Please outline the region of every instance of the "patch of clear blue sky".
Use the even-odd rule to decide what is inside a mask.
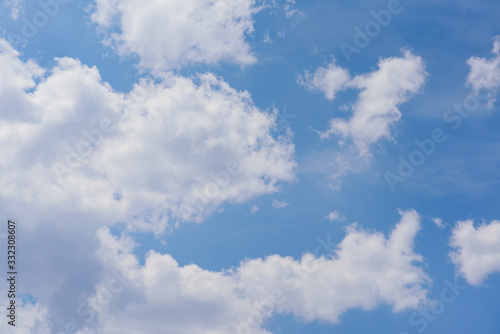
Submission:
[[[387,234],[399,220],[397,208],[415,208],[422,216],[423,228],[416,240],[416,251],[424,256],[426,273],[434,280],[429,288],[431,297],[438,297],[445,279],[454,279],[454,268],[449,261],[447,244],[454,221],[472,218],[479,222],[500,218],[499,200],[500,140],[498,129],[500,118],[498,105],[491,111],[483,110],[464,122],[462,127],[452,131],[442,118],[445,109],[463,101],[469,92],[465,84],[468,68],[465,61],[472,56],[490,57],[493,36],[500,33],[500,6],[497,1],[418,1],[400,0],[404,9],[364,48],[348,62],[339,48],[340,42],[353,43],[355,25],[362,29],[372,18],[369,11],[386,9],[388,1],[339,1],[297,0],[297,6],[305,15],[302,19],[286,20],[282,14],[274,15],[265,10],[256,16],[255,31],[249,41],[259,60],[257,64],[244,68],[227,64],[184,68],[180,73],[184,75],[210,71],[222,76],[233,88],[250,91],[257,106],[264,109],[274,106],[296,116],[290,121],[299,166],[298,183],[282,185],[280,193],[261,197],[244,204],[226,205],[223,212],[213,214],[204,224],[186,224],[165,238],[165,246],[151,235],[135,235],[140,245],[135,252],[142,260],[149,249],[171,254],[181,265],[194,263],[206,269],[219,270],[236,266],[241,260],[276,254],[298,258],[306,251],[313,251],[319,245],[318,238],[339,242],[345,234],[343,227],[354,222]],[[373,71],[379,59],[399,55],[401,47],[406,47],[422,57],[430,74],[423,92],[401,107],[403,117],[394,127],[395,142],[382,142],[373,146],[375,157],[370,167],[360,173],[350,174],[342,180],[339,192],[328,187],[329,158],[338,148],[336,137],[323,142],[312,129],[325,130],[331,117],[349,117],[349,113],[339,111],[339,106],[354,101],[355,91],[342,92],[334,102],[327,101],[321,94],[307,91],[296,83],[297,75],[327,64],[335,55],[338,65],[348,68],[352,75]],[[60,7],[58,14],[22,49],[23,59],[34,58],[43,66],[52,66],[54,57],[76,57],[89,66],[97,66],[103,79],[119,91],[126,92],[141,76],[135,67],[136,59],[122,59],[103,46],[84,8],[88,2],[76,0]],[[434,321],[426,329],[425,333],[499,333],[500,323],[497,316],[500,280],[499,274],[488,278],[486,287],[476,288],[470,287]],[[275,333],[346,333],[363,332],[396,333],[403,330],[417,333],[408,321],[411,311],[395,315],[387,306],[373,311],[351,310],[341,317],[341,323],[334,326],[320,323],[304,324],[290,316],[278,316],[267,325]],[[427,138],[435,127],[446,127],[449,137],[413,176],[391,193],[382,175],[386,170],[395,171],[399,155],[407,156],[415,148],[413,140]],[[30,19],[39,8],[37,2],[28,0],[19,20],[15,22],[2,11],[1,24],[6,32],[20,33],[24,17]],[[341,211],[347,220],[335,224],[324,217],[335,210]],[[448,226],[440,231],[428,218],[441,217]],[[275,209],[271,204],[273,199],[286,200],[290,207]],[[250,214],[252,204],[259,207],[258,213]],[[263,43],[267,32],[273,43]],[[319,162],[318,172],[308,166]],[[312,161],[316,154],[327,158]]]

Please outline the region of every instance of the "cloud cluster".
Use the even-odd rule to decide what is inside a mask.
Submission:
[[[488,91],[488,105],[491,109],[496,100],[497,90],[500,85],[500,35],[494,38],[492,53],[494,54],[494,57],[489,60],[485,58],[477,57],[471,57],[467,62],[470,67],[470,71],[467,80],[468,85],[470,85],[476,95],[483,89]]]
[[[217,272],[205,270],[193,264],[181,266],[169,255],[150,251],[142,266],[133,252],[135,244],[129,237],[115,237],[105,227],[98,231],[100,246],[97,252],[108,271],[117,269],[128,282],[124,289],[112,297],[112,301],[95,313],[96,324],[79,333],[140,333],[146,325],[149,333],[174,333],[183,334],[206,333],[270,333],[263,329],[264,322],[275,314],[292,314],[307,321],[322,320],[332,323],[338,322],[340,315],[350,309],[359,308],[370,310],[381,304],[391,305],[395,312],[416,307],[426,299],[426,290],[422,287],[429,279],[417,264],[423,260],[413,249],[414,239],[420,227],[420,216],[414,211],[401,212],[401,220],[387,238],[381,232],[371,232],[353,226],[331,255],[316,258],[307,252],[300,260],[274,255],[261,259],[244,260],[237,268]],[[95,293],[89,297],[87,305],[93,305],[104,296],[100,291],[107,281],[96,283]],[[82,321],[82,324],[90,315],[89,307]]]
[[[344,138],[350,138],[358,149],[361,156],[369,155],[369,146],[383,138],[392,139],[390,127],[401,118],[400,105],[408,101],[421,90],[428,75],[425,70],[425,65],[421,57],[414,55],[409,50],[403,50],[403,57],[392,57],[379,60],[378,69],[368,74],[358,75],[351,79],[347,71],[336,65],[335,61],[326,67],[321,67],[312,75],[306,72],[304,79],[299,80],[308,88],[318,90],[324,93],[326,98],[333,100],[337,92],[349,88],[353,88],[360,91],[358,98],[352,108],[353,114],[351,118],[347,120],[338,118],[332,119],[327,130],[321,133],[321,138],[328,138],[332,135],[339,135]]]
[[[473,220],[458,222],[452,232],[452,236],[450,242],[450,246],[455,250],[449,254],[459,272],[465,277],[469,284],[476,285],[480,285],[486,278],[489,275],[496,272],[500,272],[500,221],[495,220],[487,224],[482,224],[475,228]]]
[[[186,78],[168,71],[190,65],[228,62],[244,66],[257,61],[246,39],[254,30],[253,16],[261,9],[254,0],[151,0],[146,3],[136,0],[96,0],[91,19],[104,34],[104,42],[122,56],[137,56],[141,67],[152,70],[157,79],[142,78],[129,92],[121,93],[102,80],[98,69],[71,58],[56,58],[53,68],[44,68],[32,61],[23,61],[10,44],[0,38],[0,156],[0,210],[27,223],[22,228],[27,254],[23,289],[30,293],[18,304],[21,321],[19,333],[75,332],[79,334],[158,333],[195,334],[245,333],[269,334],[264,324],[276,314],[290,314],[307,322],[318,320],[336,324],[344,313],[352,309],[372,310],[381,305],[389,305],[395,313],[425,303],[429,278],[420,265],[423,259],[414,249],[415,238],[421,227],[420,216],[414,210],[400,211],[401,219],[388,235],[350,225],[344,239],[326,256],[317,257],[307,252],[299,259],[275,255],[242,261],[237,267],[213,272],[192,264],[181,266],[171,255],[149,250],[143,262],[136,253],[138,246],[131,235],[140,230],[161,233],[183,221],[200,222],[225,203],[238,203],[277,191],[281,182],[295,182],[294,146],[288,129],[273,137],[277,114],[257,108],[248,92],[232,89],[223,79],[209,73]],[[391,126],[402,118],[399,108],[423,88],[427,75],[423,59],[404,49],[401,57],[381,58],[375,71],[353,77],[333,61],[298,80],[308,89],[320,91],[330,101],[347,88],[360,91],[349,119],[333,118],[321,137],[336,135],[352,140],[360,156],[370,156],[370,146],[383,138],[392,139]],[[459,222],[452,232],[450,257],[470,284],[480,285],[489,274],[500,271],[500,220],[474,227],[473,221]],[[475,93],[487,88],[491,107],[500,81],[500,37],[495,38],[492,60],[475,57],[468,60],[471,68],[468,81]],[[108,228],[119,221],[127,224],[120,238]],[[289,0],[284,5],[286,17],[301,15]],[[290,206],[287,202],[275,200],[270,204],[277,209]],[[344,219],[336,210],[327,216],[332,222]],[[351,167],[339,157],[340,174]],[[443,228],[442,219],[434,218],[437,227]],[[6,331],[6,322],[0,323],[0,331]],[[5,279],[0,287],[5,292]]]
[[[258,109],[253,103],[248,92],[238,92],[212,73],[189,78],[167,74],[161,82],[144,79],[126,94],[115,92],[110,85],[102,81],[96,67],[90,68],[71,58],[60,58],[53,69],[43,69],[31,61],[23,62],[7,42],[0,40],[0,98],[3,104],[0,121],[0,152],[3,158],[0,164],[0,197],[12,216],[32,214],[34,222],[39,214],[49,219],[54,211],[75,215],[90,213],[107,224],[140,216],[131,223],[138,228],[160,232],[167,226],[169,218],[198,222],[224,202],[241,202],[259,195],[276,191],[278,182],[295,180],[294,147],[287,132],[275,139],[271,133],[276,124],[275,115]],[[34,208],[32,212],[15,208],[27,206]],[[156,222],[154,228],[147,222]]]
[[[140,59],[140,66],[158,71],[171,69],[186,65],[201,63],[206,64],[213,64],[224,61],[242,65],[246,65],[254,63],[256,59],[245,39],[253,30],[253,15],[258,12],[260,7],[256,6],[255,0],[171,0],[167,1],[159,0],[148,1],[147,4],[139,0],[96,0],[92,19],[104,32],[106,36],[105,43],[114,47],[118,54],[126,56],[137,55]]]

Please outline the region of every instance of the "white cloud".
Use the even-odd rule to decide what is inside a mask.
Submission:
[[[265,31],[267,32],[265,33],[263,42],[266,44],[270,44],[275,43],[273,42],[275,41],[271,40],[269,31]]]
[[[260,9],[253,0],[171,0],[167,1],[159,0],[148,1],[147,5],[139,0],[96,0],[95,11],[92,15],[92,19],[109,37],[104,41],[113,46],[120,55],[139,55],[141,66],[155,70],[163,70],[175,68],[184,65],[200,63],[211,64],[226,61],[242,65],[246,65],[254,63],[256,59],[245,39],[253,30],[253,17]]]
[[[341,213],[336,210],[334,212],[330,212],[326,218],[327,218],[331,221],[339,221],[344,219]]]
[[[285,202],[286,201],[279,201],[275,199],[273,199],[272,206],[277,209],[282,208],[284,208],[290,206],[290,204]]]
[[[416,307],[425,300],[426,292],[421,286],[429,280],[418,264],[423,259],[413,251],[414,237],[420,228],[419,215],[415,211],[402,212],[401,220],[387,238],[381,233],[352,226],[331,255],[316,258],[311,254],[306,254],[300,259],[272,255],[262,259],[248,259],[230,270],[210,271],[193,264],[181,266],[168,254],[148,251],[142,264],[135,253],[136,242],[126,234],[118,237],[111,234],[109,228],[98,228],[96,241],[90,233],[91,229],[85,221],[62,225],[52,223],[21,231],[29,253],[37,254],[25,260],[23,292],[31,294],[37,301],[34,305],[27,303],[20,314],[29,315],[30,321],[24,321],[25,333],[58,333],[65,328],[79,329],[80,334],[98,334],[140,333],[147,324],[148,333],[171,333],[184,334],[207,333],[234,333],[240,327],[243,333],[270,334],[264,328],[265,321],[277,314],[292,314],[307,321],[320,320],[337,323],[341,314],[351,309],[359,308],[371,310],[381,305],[390,305],[395,312]],[[5,291],[5,283],[0,282],[0,287]],[[78,258],[78,266],[73,265]]]
[[[381,59],[378,64],[378,69],[371,73],[357,76],[350,80],[347,71],[337,66],[333,62],[326,68],[319,68],[313,76],[306,73],[305,86],[322,91],[328,99],[333,100],[337,91],[347,88],[354,88],[361,91],[356,102],[353,107],[353,116],[348,120],[337,118],[331,120],[328,129],[320,134],[322,138],[328,138],[332,135],[339,135],[343,137],[352,139],[361,156],[369,155],[369,146],[383,138],[392,139],[390,127],[401,118],[400,105],[410,100],[423,86],[427,76],[424,63],[421,57],[414,55],[409,50],[403,50],[403,56]]]
[[[447,225],[445,224],[444,224],[442,219],[438,218],[432,218],[432,220],[436,225],[438,228],[442,229]]]
[[[350,76],[347,70],[337,66],[334,58],[331,63],[326,67],[320,67],[312,74],[306,70],[304,77],[299,76],[298,81],[300,84],[311,90],[317,90],[323,93],[327,99],[332,100],[335,98],[337,92],[346,88],[346,86],[350,80]]]
[[[259,206],[253,205],[250,210],[251,213],[255,213],[258,212],[259,208],[257,207]]]
[[[471,57],[467,62],[470,67],[470,71],[466,82],[471,86],[475,94],[478,94],[482,89],[488,91],[488,105],[491,109],[495,101],[498,87],[500,87],[500,35],[494,38],[494,43],[492,51],[494,57],[489,60],[485,58],[475,57]]]
[[[6,41],[0,39],[0,98],[3,104],[0,119],[0,152],[3,158],[0,164],[0,197],[7,213],[34,222],[41,216],[49,219],[55,214],[77,216],[107,224],[127,220],[137,228],[159,232],[169,224],[169,218],[200,221],[225,202],[243,202],[258,195],[275,192],[278,182],[295,180],[294,147],[287,132],[278,138],[273,138],[270,133],[276,125],[275,115],[261,111],[254,105],[248,92],[238,92],[213,74],[205,74],[193,79],[168,74],[161,83],[143,79],[129,94],[116,93],[110,85],[102,81],[96,67],[90,68],[71,58],[58,58],[54,68],[46,70],[31,62],[24,63]],[[107,128],[103,119],[113,120],[113,128]],[[129,220],[137,214],[147,218]]]
[[[495,220],[488,224],[482,224],[476,228],[472,220],[458,222],[452,232],[452,236],[450,241],[450,245],[454,250],[450,255],[459,272],[463,275],[470,284],[475,285],[481,285],[488,275],[496,272],[500,272],[500,221]]]
[[[340,315],[350,309],[358,308],[372,310],[383,304],[392,306],[394,312],[416,307],[426,300],[426,290],[421,287],[429,280],[417,263],[422,261],[422,257],[413,251],[414,238],[420,227],[420,216],[414,211],[401,212],[401,220],[387,238],[381,233],[367,231],[357,227],[349,229],[345,238],[339,243],[331,256],[316,258],[311,254],[305,254],[300,260],[274,255],[261,259],[245,260],[237,267],[230,270],[216,271],[205,270],[193,264],[180,266],[170,255],[149,251],[142,266],[133,252],[136,243],[130,238],[112,236],[108,229],[103,228],[98,231],[100,245],[97,253],[105,267],[104,273],[117,269],[125,280],[124,288],[105,300],[106,285],[111,287],[109,277],[97,283],[94,292],[87,299],[86,305],[98,308],[100,312],[95,312],[95,323],[80,333],[141,333],[146,323],[149,333],[172,333],[183,334],[206,333],[239,333],[270,334],[263,327],[265,322],[275,314],[292,314],[307,321],[320,320],[332,323],[338,322]],[[91,309],[87,307],[81,319],[80,324],[90,317]]]

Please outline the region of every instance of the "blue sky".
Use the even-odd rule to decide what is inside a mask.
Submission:
[[[33,1],[2,1],[0,63],[0,149],[5,160],[0,164],[0,207],[5,219],[13,216],[20,224],[21,293],[18,328],[1,323],[2,332],[23,333],[260,333],[499,333],[500,325],[497,314],[500,291],[500,150],[498,89],[500,85],[500,5],[495,1],[345,1],[157,0]],[[28,38],[27,26],[46,16],[47,22]],[[401,173],[401,160],[413,169],[408,177]],[[390,19],[380,25],[374,17],[390,13]],[[278,303],[271,297],[277,290],[285,298]],[[343,50],[347,44],[358,51],[347,56]],[[109,282],[127,282],[114,292]],[[362,47],[358,31],[370,40]],[[427,142],[427,154],[416,142]],[[436,300],[442,308],[428,311]],[[25,37],[24,43],[15,43],[16,36]],[[111,131],[103,123],[112,122]]]

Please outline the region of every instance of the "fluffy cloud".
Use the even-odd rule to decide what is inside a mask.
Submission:
[[[181,266],[169,255],[150,251],[142,266],[133,253],[134,241],[127,237],[118,238],[104,228],[98,231],[100,246],[97,252],[108,271],[117,270],[123,278],[117,280],[111,275],[96,284],[95,291],[80,308],[82,315],[80,325],[91,319],[96,320],[80,333],[141,333],[147,323],[148,333],[247,333],[260,334],[269,333],[261,327],[273,314],[290,313],[307,321],[318,320],[337,323],[340,315],[350,309],[359,308],[371,310],[382,304],[392,305],[394,312],[416,307],[426,299],[426,290],[421,287],[429,279],[417,264],[423,259],[413,251],[414,238],[420,227],[420,216],[414,211],[401,212],[401,220],[387,238],[381,233],[368,231],[352,226],[343,240],[329,256],[316,258],[307,252],[300,260],[274,255],[264,258],[243,261],[238,268],[217,272],[205,270],[193,264]],[[121,290],[118,281],[123,281]]]
[[[323,93],[327,99],[332,100],[334,99],[337,92],[346,88],[346,84],[350,81],[350,76],[347,70],[337,66],[334,59],[327,67],[320,67],[312,74],[306,70],[304,77],[300,76],[298,82],[307,88],[313,90],[317,90]]]
[[[471,57],[467,62],[470,67],[470,72],[467,79],[467,83],[471,86],[475,94],[477,94],[483,89],[488,91],[488,106],[491,108],[496,100],[497,89],[500,85],[500,35],[494,38],[494,43],[492,52],[495,56],[489,60],[485,58],[475,57]]]
[[[242,65],[253,64],[256,60],[244,38],[253,31],[253,15],[259,11],[254,0],[171,0],[167,1],[159,0],[148,1],[147,6],[143,1],[135,0],[96,0],[95,10],[91,18],[106,34],[107,38],[105,42],[111,45],[122,55],[137,55],[140,59],[140,65],[155,70],[162,70],[176,68],[183,65],[196,63],[213,64],[223,60]]]
[[[143,266],[139,265],[136,257],[131,254],[134,244],[131,239],[125,238],[119,239],[109,234],[109,230],[101,229],[98,234],[101,244],[99,251],[103,260],[108,266],[115,265],[127,279],[126,289],[121,293],[117,293],[114,302],[122,305],[117,309],[107,308],[100,313],[97,333],[141,333],[147,323],[148,333],[230,333],[238,316],[252,312],[253,308],[251,300],[242,297],[237,290],[239,286],[232,276],[225,272],[210,272],[193,264],[182,267],[169,255],[150,251]],[[96,293],[89,298],[88,305],[105,305],[101,300],[99,290],[104,288],[108,284],[104,281],[96,287]],[[254,333],[268,333],[262,330]]]
[[[25,221],[36,221],[39,214],[49,220],[53,213],[81,216],[89,214],[108,224],[140,215],[147,218],[132,221],[134,227],[160,232],[168,223],[169,217],[198,222],[224,202],[242,202],[261,194],[275,192],[278,181],[294,181],[295,175],[294,148],[286,131],[277,139],[270,134],[276,125],[275,114],[263,112],[255,107],[248,92],[238,92],[213,75],[207,74],[194,78],[166,75],[161,82],[144,79],[126,94],[118,93],[102,80],[96,67],[90,68],[71,58],[57,58],[55,68],[46,70],[31,62],[22,62],[8,43],[0,39],[0,97],[3,103],[0,121],[0,152],[3,158],[0,164],[0,196],[7,211],[14,217],[31,216]],[[33,207],[30,211],[23,210],[26,206]]]
[[[424,63],[421,57],[414,55],[409,50],[404,50],[402,57],[393,57],[379,60],[378,69],[371,73],[357,76],[349,80],[349,76],[346,70],[340,68],[333,63],[326,68],[320,68],[312,76],[306,73],[305,86],[322,91],[328,99],[333,99],[337,91],[347,88],[354,88],[361,91],[356,102],[353,106],[353,116],[348,120],[336,118],[331,120],[328,129],[321,134],[322,138],[328,138],[333,134],[352,139],[361,156],[369,155],[369,146],[383,138],[392,139],[390,126],[401,118],[400,105],[410,100],[423,86],[427,76]]]
[[[482,224],[476,228],[473,221],[469,220],[467,221],[458,222],[452,232],[452,236],[450,242],[450,246],[455,249],[450,255],[459,272],[463,275],[470,284],[475,285],[480,285],[490,273],[500,272],[500,221],[495,220],[488,224]]]
[[[269,299],[279,291],[283,293],[282,300],[275,305],[277,313],[291,313],[307,321],[321,320],[336,324],[340,315],[351,308],[374,309],[381,303],[392,305],[395,312],[408,308],[418,306],[425,298],[426,292],[420,285],[428,280],[424,272],[414,264],[422,261],[422,257],[413,252],[414,237],[420,228],[420,217],[415,211],[402,212],[401,221],[394,229],[388,239],[379,232],[370,232],[352,227],[345,238],[336,248],[331,256],[315,258],[306,253],[299,262],[289,257],[271,256],[265,259],[251,260],[242,264],[237,271],[237,275],[251,295],[262,301]]]

